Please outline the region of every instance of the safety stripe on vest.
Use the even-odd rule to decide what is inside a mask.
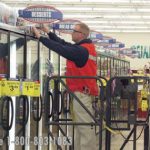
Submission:
[[[97,60],[95,56],[91,55],[89,55],[89,59],[95,61]]]

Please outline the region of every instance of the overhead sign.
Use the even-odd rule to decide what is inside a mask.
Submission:
[[[150,46],[148,45],[132,45],[130,49],[131,49],[134,54],[136,53],[137,54],[137,58],[145,59],[149,59],[150,57]]]
[[[117,43],[114,43],[110,45],[108,45],[108,48],[121,48],[125,47],[125,44],[119,42],[115,42]]]
[[[103,36],[100,32],[94,31],[90,31],[89,38],[95,41],[97,39],[98,40],[103,38]]]
[[[54,24],[53,27],[54,29],[61,30],[72,30],[74,26],[74,24],[73,24],[69,23],[71,24],[67,23],[68,24],[64,23],[59,23],[61,24],[58,23],[56,24]]]
[[[134,58],[138,57],[138,54],[134,53],[133,55],[132,49],[128,48],[123,48],[119,50],[119,55],[122,55],[120,56],[125,55],[129,57]]]
[[[97,45],[101,48],[107,48],[109,44],[110,43],[97,43],[96,41],[96,45]]]
[[[99,43],[116,43],[116,39],[114,39],[110,37],[103,36],[103,38],[102,39],[97,41]]]
[[[106,42],[100,43],[96,42],[96,44],[102,48],[110,48],[116,50],[114,49],[123,48],[125,47],[125,44],[119,42],[113,43],[104,43]]]
[[[60,31],[58,32],[68,33],[72,33],[73,27],[74,29],[75,24],[82,23],[80,21],[71,19],[65,19],[67,20],[63,20],[53,24],[52,27],[54,29]]]
[[[63,16],[61,12],[53,7],[45,5],[33,5],[35,6],[30,6],[25,9],[21,10],[19,10],[19,17],[21,17],[28,21],[36,23],[49,23],[53,22],[57,20],[62,20]]]

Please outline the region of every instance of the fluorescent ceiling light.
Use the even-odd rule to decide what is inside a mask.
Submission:
[[[6,0],[3,2],[12,2],[10,1],[14,2],[14,0]],[[30,0],[23,0],[27,2],[29,1],[30,3]],[[17,0],[21,2],[23,1],[21,0]]]
[[[129,29],[150,29],[150,27],[144,26],[112,26],[106,25],[104,26],[100,25],[101,26],[92,25],[94,26],[90,25],[88,26],[91,28],[99,29],[97,28],[101,29],[105,28],[104,29],[108,28],[112,29],[110,28],[115,29],[122,29],[120,28]]]
[[[67,0],[69,1],[63,0],[52,0],[49,2],[80,2],[80,0]],[[36,0],[27,0],[30,1],[38,1]],[[39,0],[42,1],[47,1],[48,3],[48,0]],[[21,1],[22,0],[20,0],[20,1]]]
[[[133,0],[130,2],[135,3],[141,3],[139,4],[146,3],[150,3],[150,1],[148,0]]]
[[[89,23],[93,24],[94,23],[94,24],[101,23],[108,23],[108,21],[105,21],[101,20],[97,21],[95,20],[94,22],[91,20],[87,20],[86,22],[86,20],[82,22],[86,23],[89,24]]]
[[[79,15],[76,14],[68,14],[70,15],[64,14],[64,16],[63,14],[64,18],[83,18],[87,17],[87,15],[84,14],[82,15],[77,14]],[[88,19],[89,18],[93,18],[98,17],[96,18],[101,17],[103,16],[98,15],[88,15]]]
[[[111,32],[116,33],[120,32],[121,34],[122,32],[126,33],[130,32],[131,33],[150,33],[150,30],[115,30],[109,29],[111,30],[105,29],[101,29],[103,30],[97,30],[97,31],[102,33],[106,32],[107,33]]]
[[[137,12],[150,12],[150,9],[146,8],[139,8],[138,7]]]
[[[96,13],[97,12],[137,12],[137,9],[133,8],[109,8],[111,7],[107,8],[96,8],[92,6],[90,7],[85,7],[83,4],[82,9],[81,8],[81,7],[74,6],[76,7],[73,6],[71,7],[72,6],[68,7],[57,7],[57,9],[61,10],[65,10],[63,11],[67,10],[71,10],[74,11],[72,10],[76,11],[74,10],[81,11],[88,10]]]
[[[115,21],[117,22],[113,21],[113,22],[117,23],[130,24],[150,24],[150,21],[141,20],[137,21],[131,21],[125,20],[127,21],[123,20],[121,21]]]
[[[67,0],[69,1],[63,0],[52,0],[49,2],[82,2],[80,3],[88,2],[92,2],[95,3],[93,2],[107,3],[149,3],[150,1],[146,0]],[[27,0],[25,1],[30,1],[30,2],[34,1],[38,1],[36,0]],[[49,1],[47,0],[40,0],[43,1]],[[8,1],[12,1],[14,0],[10,0]],[[21,1],[23,0],[19,0]]]
[[[150,16],[142,16],[143,19],[150,19]]]
[[[140,21],[131,21],[125,20],[127,21],[123,21],[119,20],[121,21],[116,20],[110,21],[105,20],[103,21],[104,20],[98,21],[91,21],[89,20],[85,21],[87,20],[83,21],[84,23],[92,25],[92,24],[97,25],[98,24],[99,25],[104,24],[117,25],[117,24],[122,25],[126,24],[127,26],[128,24],[131,25],[129,24],[134,25],[146,25],[150,24],[150,21],[145,22],[143,21],[138,20]]]
[[[98,17],[92,18],[93,21],[108,21],[110,23],[114,21],[120,21],[118,22],[123,21],[134,21],[143,22],[141,21],[145,22],[150,21],[148,19],[140,18],[122,18],[124,17],[118,18],[104,18],[101,16],[102,17]],[[92,19],[90,18],[82,18],[82,21],[88,21]],[[76,19],[80,20],[80,16],[79,18],[76,18],[74,15],[74,19]],[[65,17],[64,18],[65,20]]]
[[[108,12],[136,12],[136,9],[134,8],[93,8],[93,11]]]
[[[127,18],[128,19],[129,18],[133,18],[137,19],[138,18],[143,18],[141,16],[137,15],[132,15],[128,16],[127,14],[127,16],[123,15],[105,15],[102,17],[107,18],[118,18],[122,19]]]
[[[92,15],[88,15],[88,18],[102,18],[106,19],[104,18],[109,19],[115,18],[118,19],[135,19],[133,18],[138,19],[149,17],[150,19],[150,16],[146,16],[132,15],[133,16],[129,15],[131,16],[127,15],[129,16],[121,15],[112,15],[108,14],[110,15],[104,14],[105,15],[100,15],[96,14],[98,15],[93,14]],[[81,14],[77,14],[73,13],[75,14],[64,14],[64,19],[65,17],[68,18],[87,18],[87,13]]]
[[[57,7],[57,9],[59,9],[61,11],[69,10],[72,11],[92,11],[92,8],[88,7],[83,7],[82,9],[79,7]]]
[[[128,2],[129,4],[130,0],[119,0],[121,1],[115,0],[80,0],[83,2],[98,2],[111,3],[117,2],[121,3]]]

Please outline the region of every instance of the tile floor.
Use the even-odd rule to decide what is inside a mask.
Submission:
[[[124,139],[121,135],[117,134],[118,135],[112,135],[111,138],[112,136],[111,141],[111,146],[110,150],[120,150],[121,147],[124,141]],[[144,132],[143,131],[140,137],[137,141],[136,150],[144,150]],[[130,141],[130,143],[129,141],[123,149],[124,150],[133,150],[133,142]],[[142,127],[138,127],[137,130],[137,138],[140,134],[142,129]],[[122,134],[125,136],[123,137],[127,137],[129,133],[129,131],[122,131]],[[105,150],[105,145],[104,143],[103,150]],[[130,140],[132,140],[133,136],[131,136]],[[145,149],[146,150],[150,150],[150,147],[149,149]]]

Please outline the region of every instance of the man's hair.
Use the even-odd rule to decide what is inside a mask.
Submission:
[[[86,37],[86,39],[89,35],[90,30],[88,26],[86,24],[82,23],[79,23],[75,25],[81,26],[80,27],[81,31]]]

